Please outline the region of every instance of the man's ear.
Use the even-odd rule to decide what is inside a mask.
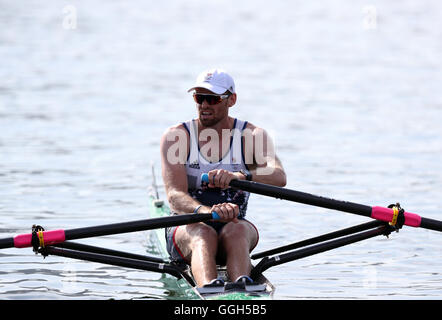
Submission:
[[[234,93],[230,95],[228,99],[228,106],[231,107],[234,105],[235,105],[237,98],[237,97],[236,93]]]

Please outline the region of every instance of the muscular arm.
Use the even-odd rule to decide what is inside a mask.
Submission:
[[[253,181],[268,184],[284,187],[286,184],[286,175],[281,162],[276,154],[273,142],[271,138],[265,130],[256,126],[251,125],[246,128],[249,133],[249,137],[245,134],[245,155],[248,166],[253,177]]]
[[[172,210],[177,213],[192,213],[200,203],[188,194],[188,188],[185,164],[188,152],[189,142],[189,137],[186,130],[182,125],[169,128],[163,135],[160,142],[161,150],[162,175],[169,204]],[[207,207],[204,211],[207,212],[211,209]],[[203,207],[199,211],[203,212]]]

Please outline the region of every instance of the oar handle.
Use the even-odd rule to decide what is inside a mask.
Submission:
[[[204,182],[209,183],[209,178],[208,173],[204,173],[201,175],[201,179],[203,183]]]

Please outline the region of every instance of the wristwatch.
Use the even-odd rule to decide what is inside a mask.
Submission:
[[[247,181],[251,181],[252,179],[252,174],[250,173],[251,172],[245,169],[241,169],[240,172],[241,173],[244,175]]]

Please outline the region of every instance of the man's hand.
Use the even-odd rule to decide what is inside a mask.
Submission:
[[[223,203],[212,206],[211,211],[211,212],[215,211],[219,216],[220,217],[219,221],[224,222],[229,222],[231,221],[235,223],[238,223],[239,207],[238,205],[231,203]]]
[[[224,189],[228,188],[231,180],[238,179],[244,180],[246,178],[245,177],[242,173],[238,172],[231,172],[227,170],[221,169],[215,169],[217,170],[212,170],[208,172],[208,174],[209,182],[208,187],[213,188],[217,187],[218,188]]]

